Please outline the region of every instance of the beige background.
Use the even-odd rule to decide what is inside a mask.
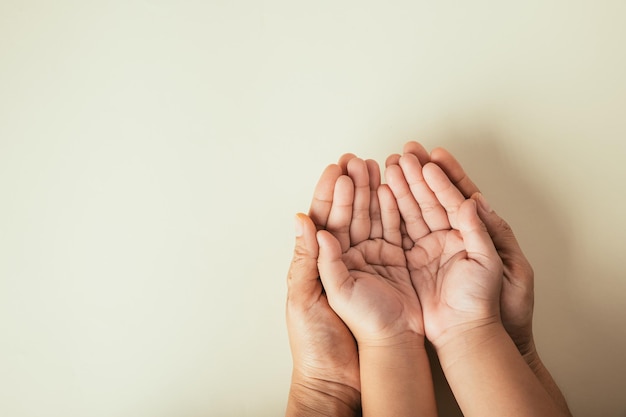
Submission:
[[[493,205],[513,226],[536,270],[536,336],[541,354],[561,386],[576,417],[626,417],[626,284],[624,271],[626,224],[626,1],[419,1],[99,1],[0,1],[0,416],[277,416],[284,412],[291,366],[284,319],[285,277],[292,250],[294,212],[305,211],[320,171],[346,151],[381,161],[410,138],[422,141],[427,147],[446,146],[457,155]]]

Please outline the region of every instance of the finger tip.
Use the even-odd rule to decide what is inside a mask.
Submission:
[[[477,202],[473,199],[466,199],[461,203],[460,210],[466,210],[473,211],[475,212],[477,208]]]
[[[368,180],[369,174],[367,165],[365,161],[361,158],[355,157],[348,162],[347,169],[347,174],[356,181],[365,181],[369,182]]]
[[[316,230],[315,236],[319,244],[320,243],[324,240],[326,235],[330,233],[326,230],[318,230],[317,232]]]
[[[478,192],[477,192],[473,194],[472,198],[475,199],[476,203],[477,203],[480,210],[485,212],[488,213],[493,213],[493,209],[482,193]]]
[[[336,187],[338,187],[341,191],[341,187],[353,187],[354,183],[352,179],[349,175],[346,174],[342,174],[337,180]]]
[[[425,179],[429,179],[438,174],[442,171],[441,169],[436,163],[432,162],[427,162],[422,168],[422,172]]]
[[[439,146],[434,148],[433,148],[430,153],[431,160],[435,161],[440,159],[440,158],[444,156],[449,155],[449,152],[444,148]]]
[[[399,165],[395,164],[387,166],[386,167],[384,173],[384,177],[387,182],[387,183],[391,183],[400,175],[402,175],[402,171]]]
[[[379,196],[384,194],[390,192],[390,189],[388,184],[381,184],[376,191]]]
[[[381,173],[379,164],[375,160],[371,159],[365,160],[366,166],[368,172],[370,184],[370,189],[374,190],[380,185],[381,179]]]
[[[331,163],[333,164],[328,164],[323,173],[323,175],[335,176],[337,177],[341,175],[343,171],[340,165],[335,163]]]
[[[351,153],[345,153],[340,157],[338,161],[338,165],[342,170],[344,174],[347,173],[347,168],[351,161],[355,158],[356,158],[356,155]]]
[[[348,162],[348,164],[360,163],[364,163],[364,159],[359,157],[355,155],[352,155],[351,159]]]
[[[478,212],[478,206],[477,202],[473,199],[468,199],[463,202],[459,208],[458,216],[460,227],[470,230],[479,227],[482,229],[486,229],[481,219]]]
[[[295,224],[294,226],[295,230],[295,234],[296,238],[303,236],[304,232],[304,217],[305,215],[301,213],[296,213],[294,220]]]
[[[399,160],[401,156],[400,154],[393,154],[388,156],[385,162],[385,166],[388,167],[395,165],[397,165]]]
[[[332,253],[332,241],[334,238],[331,233],[325,230],[321,230],[316,232],[316,239],[318,246],[318,258],[324,258],[327,254]]]

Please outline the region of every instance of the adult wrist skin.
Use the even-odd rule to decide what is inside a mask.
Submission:
[[[535,352],[535,346],[533,334],[531,328],[510,328],[505,325],[505,329],[515,344],[517,348],[522,356],[531,355]]]
[[[360,393],[356,388],[337,382],[301,376],[294,370],[291,384],[287,408],[286,417],[314,417],[323,416],[354,417],[361,416],[361,398]]]
[[[543,364],[538,354],[533,338],[531,337],[529,341],[524,344],[516,345],[521,354],[525,361],[531,369],[535,372],[539,368],[543,366]]]
[[[526,363],[553,400],[557,405],[564,416],[572,417],[572,415],[565,399],[557,384],[539,356],[532,334],[524,344],[516,344],[517,347]]]
[[[537,351],[532,332],[530,332],[530,335],[522,337],[513,337],[513,340],[517,348],[524,360],[528,365],[534,373],[541,371],[544,366],[541,360]]]
[[[518,336],[512,335],[512,338],[517,348],[524,360],[533,372],[537,375],[541,373],[547,372],[536,348],[532,331],[529,332],[525,331],[522,336]],[[507,332],[511,335],[511,334],[507,328]]]

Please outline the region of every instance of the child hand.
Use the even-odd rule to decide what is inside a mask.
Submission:
[[[318,268],[330,305],[350,328],[359,345],[396,343],[408,334],[424,336],[424,331],[419,301],[412,285],[401,243],[400,217],[395,200],[387,186],[381,185],[377,191],[379,206],[370,202],[370,198],[365,196],[369,189],[368,171],[365,161],[353,157],[347,164],[348,175],[343,175],[337,179],[325,230],[320,230],[317,235],[319,246]],[[367,227],[367,235],[363,234],[363,227],[353,228],[355,222],[374,223],[380,218],[381,227]],[[379,207],[380,213],[373,212],[372,207]]]
[[[511,228],[504,219],[491,209],[478,188],[467,175],[458,161],[446,150],[442,148],[435,148],[431,153],[430,157],[433,162],[440,166],[453,183],[465,197],[474,199],[478,204],[478,212],[481,219],[484,223],[503,262],[503,280],[500,305],[503,325],[523,356],[534,352],[532,324],[534,301],[534,274],[533,269],[523,252]],[[410,149],[416,148],[416,143],[410,143],[404,146]]]
[[[425,330],[426,335],[436,348],[461,332],[486,323],[499,322],[499,296],[501,287],[502,263],[484,226],[478,216],[475,202],[464,198],[440,168],[434,164],[428,164],[422,169],[416,155],[408,154],[398,159],[399,165],[388,165],[386,173],[387,180],[398,202],[398,206],[405,223],[406,232],[413,246],[405,244],[407,262],[412,281],[422,305]]]

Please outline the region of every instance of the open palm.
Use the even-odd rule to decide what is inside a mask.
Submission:
[[[334,186],[333,198],[328,201],[330,208],[325,224],[325,230],[320,230],[317,235],[319,246],[318,268],[330,305],[349,327],[357,340],[380,340],[408,332],[424,335],[420,303],[411,281],[402,244],[400,214],[391,190],[385,185],[380,185],[379,167],[370,164],[369,169],[365,162],[352,156],[346,164],[348,174],[338,178]]]
[[[419,155],[425,160],[430,160],[440,166],[451,181],[466,198],[471,198],[479,202],[479,214],[491,236],[495,246],[503,262],[503,278],[500,302],[503,325],[517,346],[521,353],[526,353],[528,348],[533,348],[532,322],[534,299],[534,274],[533,269],[523,252],[509,224],[496,213],[491,208],[486,202],[479,189],[469,177],[461,165],[451,153],[442,148],[435,148],[429,156],[423,146],[416,142],[410,142],[405,145],[405,151]]]
[[[319,266],[321,277],[328,294],[331,306],[346,323],[358,340],[382,340],[410,331],[422,335],[424,334],[419,301],[412,285],[403,249],[381,238],[364,241],[342,253],[338,242],[329,232],[318,232],[318,239],[320,243],[320,257]]]
[[[474,201],[465,199],[451,183],[442,171],[433,164],[426,165],[423,170],[416,156],[406,155],[400,158],[398,165],[387,166],[386,177],[398,202],[398,206],[405,225],[404,248],[411,279],[422,305],[426,336],[434,343],[448,330],[474,322],[498,317],[498,296],[500,289],[501,264],[489,237],[477,215]]]
[[[426,334],[434,344],[447,329],[465,325],[470,321],[480,321],[492,318],[497,314],[498,306],[492,300],[497,300],[498,286],[494,284],[494,275],[490,269],[476,260],[469,257],[463,237],[458,230],[436,231],[420,239],[413,248],[405,252],[412,282],[422,302]]]

